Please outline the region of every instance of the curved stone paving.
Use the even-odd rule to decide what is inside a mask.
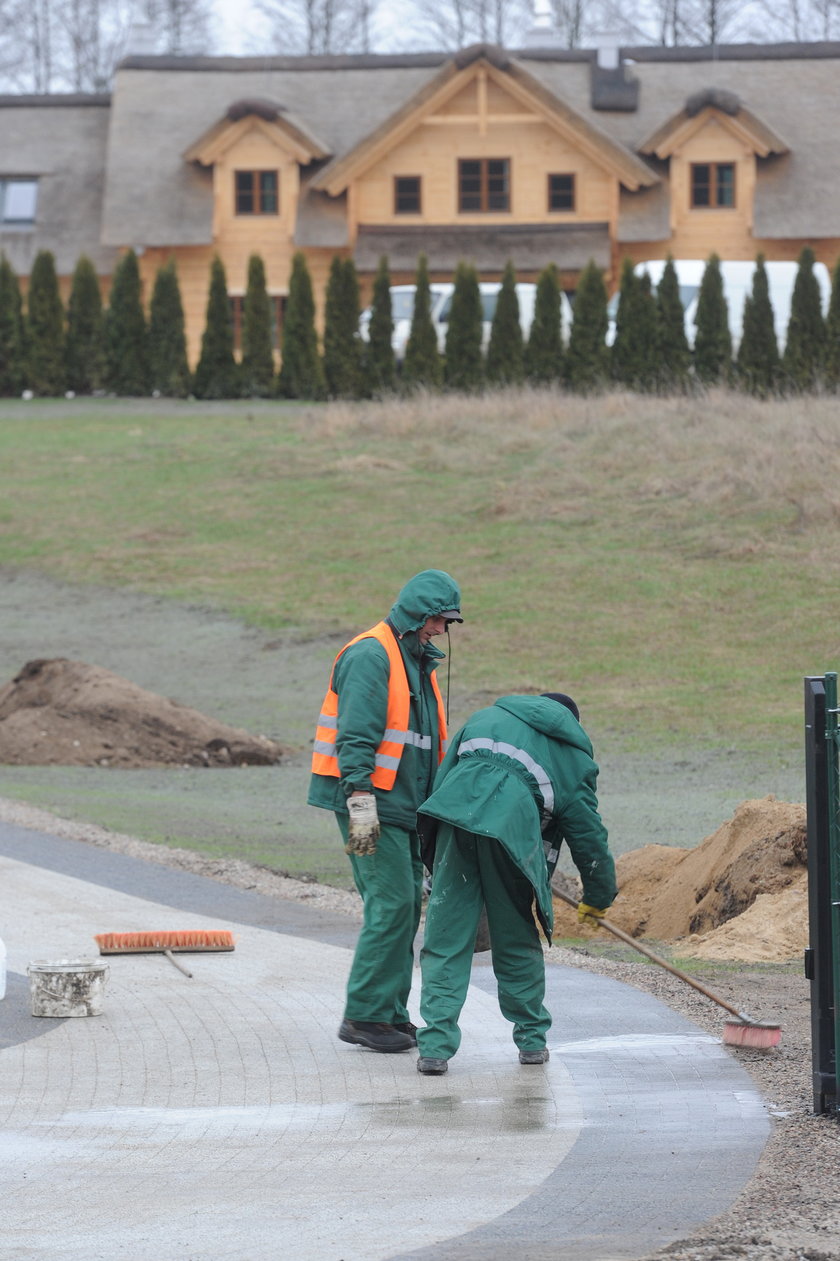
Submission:
[[[12,858],[0,856],[0,880],[16,923],[3,930],[15,983],[31,958],[95,956],[94,932],[232,926],[238,943],[234,952],[190,954],[191,981],[159,954],[111,956],[103,1016],[68,1020],[22,1019],[26,1038],[0,1050],[0,1155],[4,1259],[172,1261],[230,1258],[239,1261],[386,1261],[390,1258],[556,1258],[595,1261],[637,1256],[726,1208],[750,1173],[769,1130],[764,1108],[730,1053],[654,1000],[623,985],[569,969],[551,969],[552,1059],[546,1067],[522,1068],[495,1000],[490,969],[477,967],[464,1016],[464,1043],[445,1078],[423,1078],[415,1071],[415,1053],[381,1057],[336,1040],[349,957],[345,948],[168,906]],[[0,1025],[24,990],[16,982],[0,1007]],[[211,913],[216,883],[199,879]]]

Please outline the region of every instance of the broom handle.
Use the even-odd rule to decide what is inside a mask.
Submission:
[[[680,970],[607,919],[598,916],[597,923],[626,944],[637,950],[684,982],[691,986],[739,1019],[748,1023],[753,1023],[729,1003],[711,991],[701,983]],[[570,906],[577,909],[578,903],[570,896],[556,889],[552,889],[555,895]]]

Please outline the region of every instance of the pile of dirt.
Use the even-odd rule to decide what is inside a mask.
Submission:
[[[608,918],[634,937],[645,937],[677,945],[680,954],[709,959],[733,959],[755,962],[796,958],[808,943],[806,811],[804,805],[781,802],[772,796],[742,803],[730,819],[692,850],[652,844],[618,857],[616,866],[620,894]],[[557,936],[573,935],[576,920],[560,902],[555,914]]]
[[[278,743],[209,718],[195,710],[141,688],[106,669],[63,658],[32,660],[0,691],[0,763],[16,765],[66,765],[141,768],[175,765],[215,767],[276,764],[284,751]]]

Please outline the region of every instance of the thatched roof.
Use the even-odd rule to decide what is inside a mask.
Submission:
[[[415,271],[419,254],[426,253],[434,271],[453,272],[460,261],[469,262],[481,272],[501,272],[508,260],[512,261],[518,273],[542,271],[548,258],[553,260],[561,271],[578,272],[591,258],[602,268],[610,264],[609,226],[606,222],[577,225],[535,225],[360,228],[354,253],[355,263],[360,270],[375,271],[381,256],[386,254],[393,271]]]
[[[37,232],[27,225],[7,225],[0,233],[0,247],[18,275],[28,275],[39,249],[53,252],[59,274],[71,273],[81,253],[88,254],[98,271],[107,275],[112,269],[114,251],[100,246],[99,229],[102,220],[107,142],[111,100],[109,95],[73,95],[61,96],[0,96],[0,176],[38,177]]]

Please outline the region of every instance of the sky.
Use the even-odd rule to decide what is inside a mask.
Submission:
[[[267,20],[257,9],[252,0],[214,0],[217,28],[217,51],[219,55],[240,55],[259,54],[260,32],[267,28]],[[393,30],[395,39],[399,44],[399,33],[405,31],[407,20],[407,7],[398,0],[384,0],[379,6],[377,22],[381,33]],[[385,42],[381,37],[377,42],[377,51],[385,51]]]

